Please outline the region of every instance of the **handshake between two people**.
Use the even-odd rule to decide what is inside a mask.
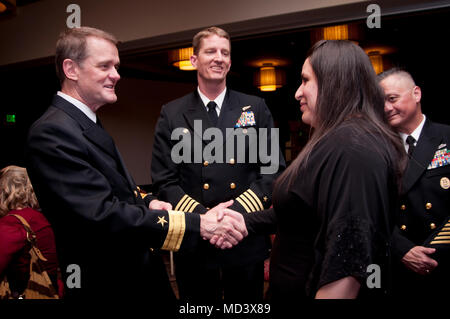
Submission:
[[[204,214],[200,215],[200,236],[205,240],[209,240],[210,243],[221,249],[226,249],[231,248],[239,243],[248,233],[243,216],[240,213],[227,208],[233,204],[233,200],[229,200],[229,201],[221,203],[209,210]],[[172,210],[172,205],[169,203],[157,200],[153,200],[148,207],[152,209]]]

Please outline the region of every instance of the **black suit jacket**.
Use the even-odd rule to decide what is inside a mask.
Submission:
[[[272,184],[280,171],[284,169],[285,163],[277,143],[272,140],[270,132],[274,126],[272,116],[263,99],[258,97],[244,94],[228,89],[222,106],[217,125],[223,139],[217,141],[215,153],[217,161],[210,157],[203,157],[212,145],[210,140],[202,137],[212,125],[204,105],[197,91],[190,93],[163,106],[156,128],[152,157],[152,182],[159,198],[170,202],[178,210],[194,213],[205,213],[207,209],[227,200],[234,199],[234,203],[230,208],[245,215],[268,208],[271,204]],[[220,251],[208,246],[195,258],[210,265],[244,265],[267,258],[268,247],[264,236],[249,236],[236,247],[228,251]],[[260,158],[251,157],[259,152],[258,140],[263,139],[259,128],[266,128],[268,132],[267,146],[269,150],[275,154],[278,165],[272,174],[261,174],[261,168],[268,165],[261,162]],[[188,147],[183,154],[187,160],[178,164],[172,157],[172,151],[178,147],[183,139]],[[238,152],[238,139],[247,139],[244,147]],[[175,140],[170,139],[174,131]],[[234,147],[230,146],[230,142],[234,142]],[[247,121],[242,120],[247,114]]]
[[[448,183],[450,176],[450,166],[447,158],[447,163],[441,161],[441,165],[432,166],[432,159],[439,161],[450,148],[450,126],[434,123],[427,119],[424,126],[403,178],[402,193],[398,215],[397,226],[394,232],[393,241],[394,250],[398,258],[402,258],[414,246],[423,245],[433,239],[441,237],[443,231],[448,232],[445,225],[449,223],[450,191]],[[444,245],[450,246],[450,242]]]
[[[199,224],[199,218],[195,216],[148,209],[149,199],[141,197],[133,180],[126,169],[110,135],[73,105],[59,96],[55,96],[51,105],[41,118],[34,123],[29,132],[26,151],[27,169],[42,209],[54,229],[59,257],[63,274],[67,276],[66,267],[71,264],[77,264],[81,270],[81,288],[66,289],[67,296],[92,297],[127,297],[131,298],[151,296],[159,300],[170,298],[170,289],[162,260],[156,251],[160,248],[167,249],[191,249],[197,245]]]

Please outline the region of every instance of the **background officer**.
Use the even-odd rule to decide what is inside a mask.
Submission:
[[[385,112],[391,126],[395,128],[403,139],[405,148],[409,158],[402,185],[402,197],[398,217],[398,224],[394,231],[393,240],[394,253],[401,261],[403,265],[398,265],[395,290],[403,296],[407,294],[429,294],[445,281],[449,282],[449,277],[445,270],[446,260],[449,256],[450,240],[449,202],[450,196],[450,150],[450,126],[434,123],[425,117],[421,110],[421,89],[417,86],[409,73],[403,70],[394,68],[379,75],[379,81],[385,92]]]

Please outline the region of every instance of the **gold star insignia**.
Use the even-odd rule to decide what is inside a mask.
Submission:
[[[263,198],[264,202],[267,202],[268,198],[269,197],[265,196]]]
[[[164,223],[169,223],[165,220],[165,216],[159,217],[161,216],[158,216],[158,220],[157,224],[161,224],[162,226],[163,227],[164,227]]]

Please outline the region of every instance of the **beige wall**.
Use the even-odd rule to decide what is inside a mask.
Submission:
[[[213,0],[191,0],[187,1],[173,0],[62,0],[42,0],[32,4],[20,7],[16,16],[11,19],[0,21],[0,65],[8,64],[50,56],[54,54],[55,39],[60,31],[65,27],[67,18],[70,14],[66,12],[66,7],[73,2],[81,6],[81,24],[100,28],[111,32],[124,42],[141,39],[214,25],[220,25],[260,18],[344,4],[362,2],[361,0]]]
[[[112,136],[124,160],[126,165],[138,185],[151,184],[150,170],[151,158],[153,143],[154,130],[160,111],[162,105],[193,90],[195,86],[191,84],[132,79],[124,78],[119,81],[117,88],[118,102],[111,105],[105,105],[99,110],[98,114],[105,128]],[[177,96],[173,96],[176,91]]]

